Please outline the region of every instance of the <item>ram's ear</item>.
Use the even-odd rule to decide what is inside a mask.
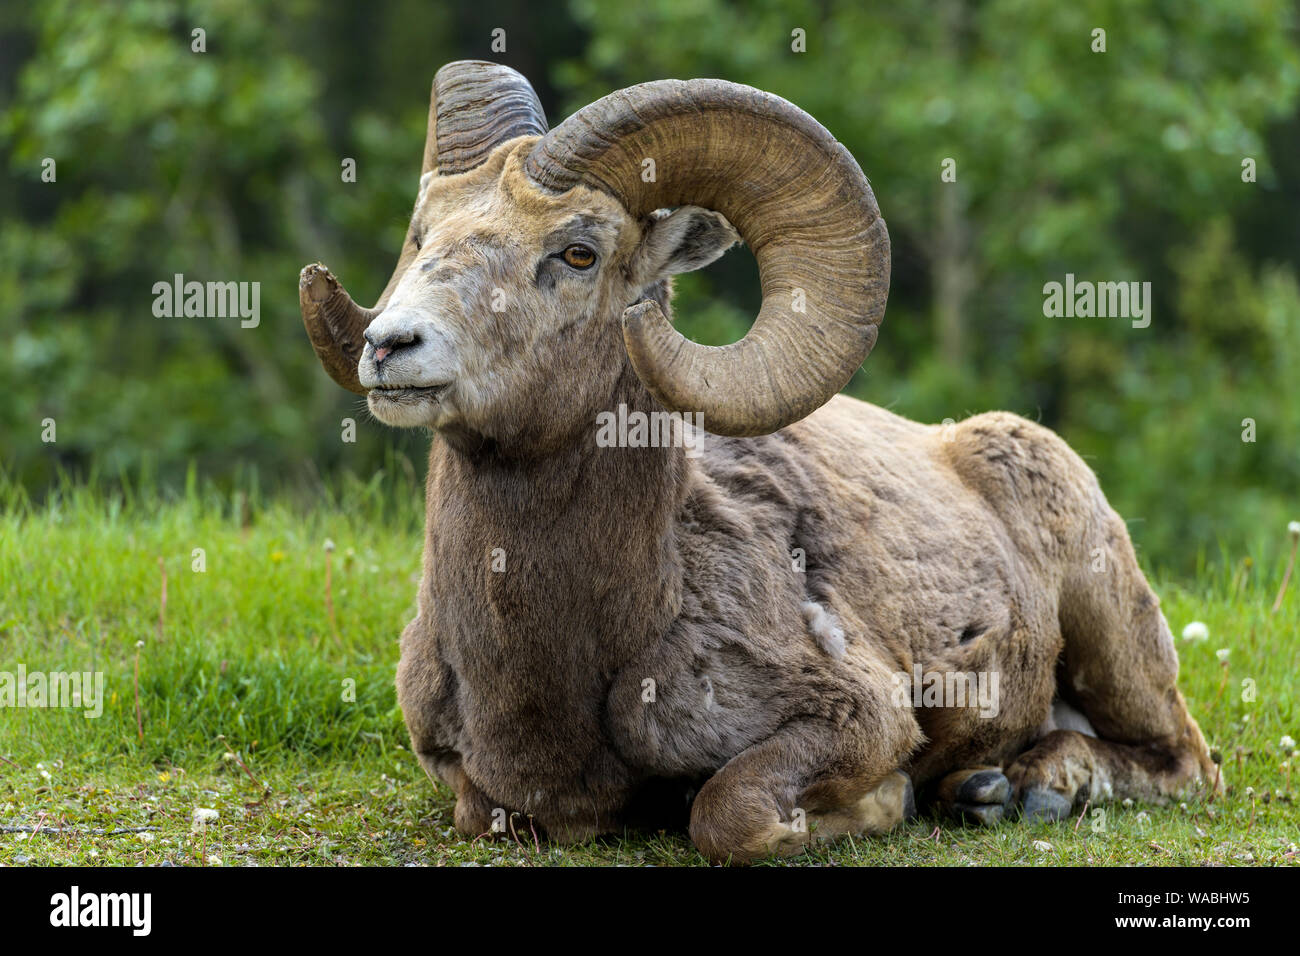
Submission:
[[[741,238],[722,214],[694,206],[683,206],[666,215],[656,214],[647,221],[642,242],[633,259],[632,274],[636,283],[643,286],[673,275],[699,269],[715,261]]]

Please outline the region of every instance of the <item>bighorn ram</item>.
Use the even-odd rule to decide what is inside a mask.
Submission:
[[[953,811],[989,824],[1017,804],[1029,818],[1061,818],[1076,802],[1130,797],[1156,801],[1223,782],[1177,687],[1173,639],[1120,520],[1087,467],[1053,432],[1008,413],[982,414],[950,426],[925,426],[837,394],[873,347],[891,272],[887,231],[866,178],[850,154],[810,116],[776,96],[720,80],[657,81],[609,94],[551,131],[525,78],[497,64],[457,61],[436,74],[418,199],[397,268],[374,309],[359,308],[323,265],[307,266],[299,280],[303,320],[322,365],[386,424],[432,428],[424,567],[417,616],[403,632],[396,686],[415,752],[427,772],[455,790],[457,828],[475,835],[517,811],[559,842],[619,829],[641,812],[689,812],[689,835],[709,860],[740,862],[798,851],[811,839],[888,829],[911,811],[913,782]],[[670,276],[710,264],[740,237],[757,257],[764,300],[752,330],[739,342],[719,349],[689,342],[669,324]],[[624,414],[701,414],[702,453],[693,455],[679,419],[668,442],[600,442],[597,420],[625,405]],[[978,704],[943,692],[982,681]]]

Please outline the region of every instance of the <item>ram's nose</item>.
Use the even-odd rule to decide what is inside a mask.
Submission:
[[[391,354],[402,349],[411,347],[419,344],[419,335],[413,331],[382,333],[368,329],[364,334],[366,340],[374,350],[374,359],[377,365]]]

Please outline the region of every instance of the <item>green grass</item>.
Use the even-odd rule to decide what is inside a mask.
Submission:
[[[68,864],[704,865],[683,833],[630,834],[569,848],[536,847],[527,829],[508,840],[464,840],[452,829],[452,794],[429,782],[409,751],[392,687],[399,632],[412,615],[421,558],[421,491],[410,476],[395,473],[316,490],[309,501],[263,500],[254,489],[227,497],[189,481],[184,491],[171,496],[146,486],[122,494],[67,483],[39,507],[0,479],[0,670],[105,672],[103,716],[87,720],[78,709],[0,709],[0,864]],[[1295,704],[1300,664],[1300,581],[1293,582],[1280,614],[1270,613],[1284,562],[1258,568],[1245,556],[1222,555],[1189,584],[1157,583],[1174,633],[1195,619],[1209,626],[1208,642],[1181,645],[1181,687],[1212,746],[1223,755],[1227,798],[1172,807],[1109,806],[1103,823],[1089,809],[1077,826],[1013,823],[979,831],[926,815],[883,838],[845,840],[783,864],[1296,864],[1300,825],[1280,738],[1300,736]],[[333,627],[325,604],[326,538],[332,542]],[[219,819],[196,830],[191,817],[197,807],[217,809]],[[138,656],[142,736],[137,728],[134,673]],[[161,560],[166,571],[167,599],[160,635]],[[204,549],[206,571],[193,571],[195,548]],[[1254,700],[1242,699],[1246,680],[1253,681]]]

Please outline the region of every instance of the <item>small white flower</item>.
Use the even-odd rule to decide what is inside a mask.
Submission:
[[[223,862],[219,856],[213,855],[209,855],[206,859],[208,865],[217,866],[222,866]]]
[[[1292,538],[1300,538],[1300,521],[1291,521],[1288,525],[1288,532]]]
[[[48,781],[51,779],[51,775],[46,769],[40,769],[40,775],[44,780]]]
[[[1182,637],[1183,641],[1198,642],[1208,640],[1209,632],[1207,625],[1199,621],[1194,621],[1185,626],[1182,632]]]
[[[1150,820],[1149,814],[1145,811],[1140,811],[1135,818],[1137,823],[1142,824],[1146,824]]]
[[[210,824],[216,822],[219,818],[219,813],[216,809],[208,808],[197,808],[193,810],[192,819],[192,828],[197,831]]]
[[[1033,843],[1033,847],[1040,852],[1045,852],[1043,853],[1051,852],[1053,849],[1052,845],[1048,842],[1040,840],[1035,840]]]
[[[145,646],[143,640],[139,640],[135,643],[137,648],[142,648]]]
[[[91,849],[88,854],[90,858],[95,858],[99,856],[99,850]]]
[[[1133,807],[1133,800],[1130,798],[1125,798],[1122,802],[1123,807]]]
[[[326,538],[324,544],[324,550],[328,552],[333,552],[335,549],[335,544],[330,538]]]
[[[1296,741],[1289,735],[1283,735],[1279,742],[1280,747],[1284,750],[1294,750],[1296,747]]]
[[[1252,786],[1247,786],[1245,789],[1245,796],[1253,796],[1255,792]]]
[[[137,834],[138,841],[145,843],[152,843],[155,839],[155,835],[151,832],[142,832]]]
[[[1230,653],[1230,649],[1226,648],[1223,648],[1216,650],[1216,657],[1220,663],[1226,663]]]

